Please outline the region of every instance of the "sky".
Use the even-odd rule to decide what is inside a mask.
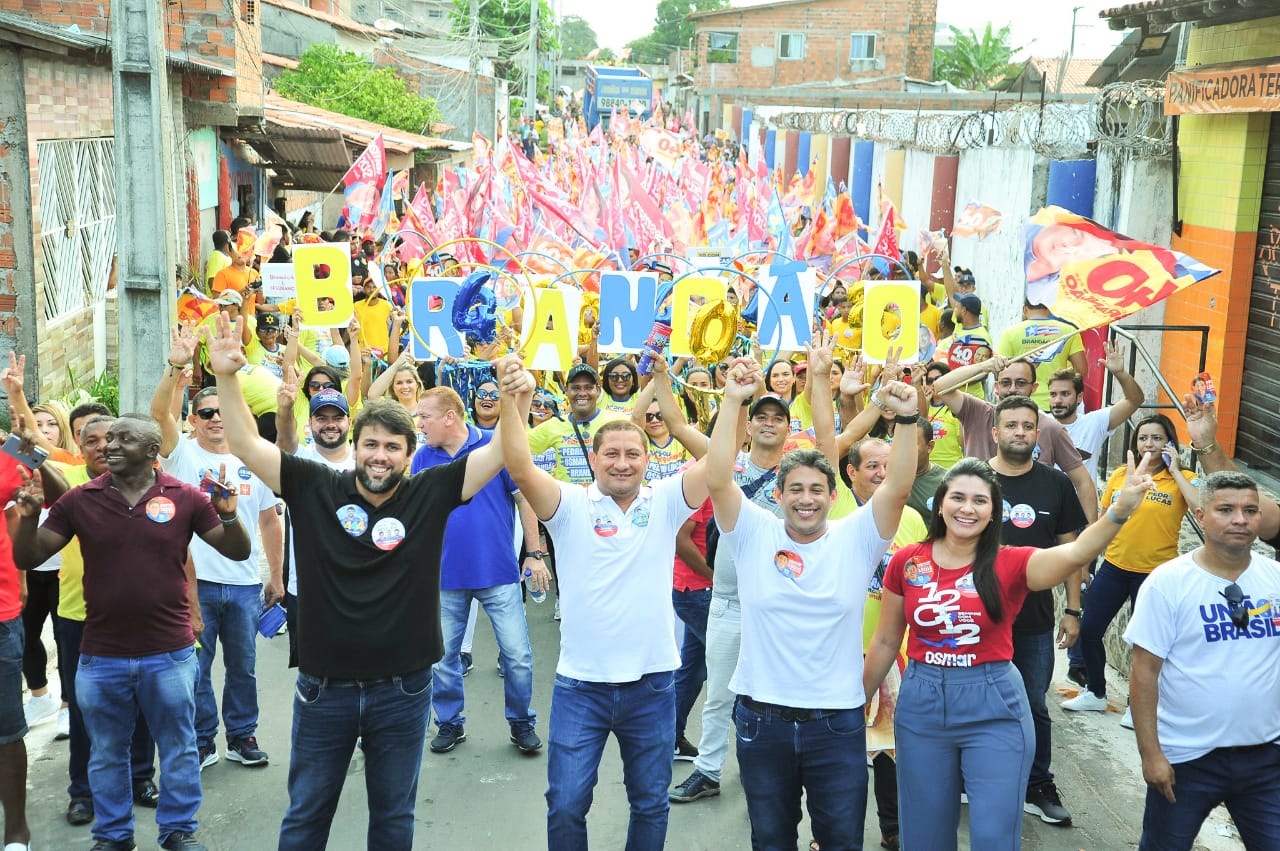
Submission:
[[[1123,0],[1045,0],[1036,3],[1025,0],[938,0],[938,22],[954,25],[963,30],[974,29],[981,31],[989,21],[995,30],[1007,23],[1012,24],[1012,45],[1028,47],[1016,57],[1020,59],[1032,55],[1055,56],[1067,52],[1070,44],[1073,6],[1081,7],[1076,19],[1076,57],[1102,59],[1119,41],[1124,33],[1109,29],[1106,22],[1096,16],[1101,9],[1123,5]],[[657,0],[627,0],[619,3],[596,0],[550,0],[562,15],[578,15],[588,21],[597,34],[601,45],[617,49],[652,30]],[[733,6],[758,5],[765,0],[730,0]]]

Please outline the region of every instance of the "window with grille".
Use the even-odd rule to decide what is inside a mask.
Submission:
[[[44,279],[45,315],[48,320],[97,304],[105,299],[112,261],[116,251],[114,141],[111,137],[73,140],[37,142],[37,170],[39,185],[41,265]]]
[[[851,37],[850,62],[856,62],[876,59],[876,35],[869,33],[853,33]]]
[[[778,40],[777,55],[779,60],[799,60],[804,58],[805,38],[804,33],[779,33]]]
[[[738,60],[738,33],[734,32],[708,32],[707,62],[713,64],[736,64]]]

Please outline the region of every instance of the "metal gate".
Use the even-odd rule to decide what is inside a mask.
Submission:
[[[45,316],[50,320],[98,303],[105,298],[112,262],[116,250],[114,138],[100,138],[37,142],[37,163],[39,187],[41,264],[44,278]]]
[[[1262,469],[1274,468],[1276,461],[1276,435],[1280,427],[1280,284],[1280,113],[1272,113],[1261,203],[1245,352],[1245,367],[1241,394],[1236,456],[1251,467]]]

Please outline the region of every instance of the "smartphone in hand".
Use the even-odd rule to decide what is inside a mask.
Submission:
[[[33,470],[39,467],[48,458],[48,452],[40,446],[32,446],[30,453],[23,453],[20,448],[22,443],[21,438],[15,434],[11,434],[0,448],[5,453],[14,458],[24,465]]]

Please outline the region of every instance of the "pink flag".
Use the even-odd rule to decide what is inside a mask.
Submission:
[[[886,204],[885,211],[874,245],[873,253],[885,255],[901,262],[901,257],[895,225],[896,215],[895,210],[892,204]]]
[[[387,172],[384,138],[380,132],[371,142],[343,176],[344,193],[350,212],[349,221],[355,232],[364,232],[374,220]]]

